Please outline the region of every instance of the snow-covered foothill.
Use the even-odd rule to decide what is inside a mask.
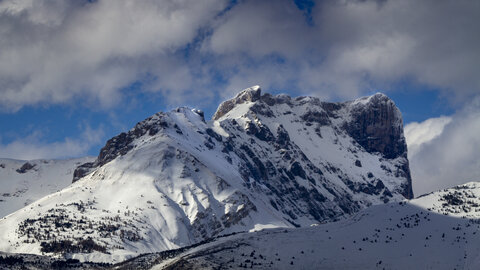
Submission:
[[[47,195],[61,190],[71,184],[74,170],[80,165],[95,159],[94,157],[79,158],[64,160],[31,160],[27,161],[23,160],[4,159],[0,159],[0,218],[14,212]]]
[[[360,212],[348,219],[336,222],[316,225],[309,228],[287,229],[273,229],[221,238],[216,241],[190,249],[170,259],[164,260],[151,269],[177,269],[181,268],[192,269],[239,269],[243,268],[264,269],[480,269],[480,185],[477,181],[467,184],[429,194],[420,198],[409,201],[373,206]]]

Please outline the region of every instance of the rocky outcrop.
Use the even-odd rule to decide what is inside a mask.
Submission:
[[[404,158],[398,169],[408,180],[408,184],[405,185],[402,193],[408,200],[413,198],[411,179],[407,156],[407,147],[403,132],[403,122],[401,114],[393,101],[384,94],[378,93],[370,97],[360,99],[352,103],[350,113],[351,121],[345,123],[344,127],[350,136],[367,151],[371,153],[380,153],[385,159],[394,159],[400,157]]]
[[[146,134],[153,136],[163,129],[170,127],[164,118],[165,114],[160,112],[136,124],[134,128],[127,132],[123,132],[107,141],[106,145],[101,149],[97,159],[93,162],[83,164],[75,169],[72,182],[75,182],[91,172],[96,168],[101,166],[111,161],[117,157],[125,154],[133,148],[132,142],[136,139]],[[202,115],[203,118],[203,112],[200,111]]]
[[[353,104],[350,114],[353,120],[345,124],[345,130],[363,147],[369,152],[379,152],[386,158],[395,158],[406,154],[407,150],[407,146],[403,134],[403,123],[400,111],[395,105],[393,101],[383,94],[375,94],[374,96],[363,99]]]
[[[25,173],[30,170],[34,169],[36,165],[34,164],[32,164],[28,162],[27,162],[23,164],[20,168],[16,170],[17,173],[21,173],[21,174]]]
[[[235,107],[235,105],[241,104],[247,102],[254,102],[260,99],[261,95],[261,91],[259,86],[253,86],[242,91],[233,98],[222,103],[221,104],[213,116],[213,120],[218,120],[218,119],[226,114],[230,111]]]

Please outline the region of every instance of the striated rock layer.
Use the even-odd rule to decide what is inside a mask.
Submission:
[[[369,206],[413,197],[401,115],[394,102],[382,94],[342,103],[321,102],[318,98],[263,94],[257,85],[239,93],[236,97],[221,104],[211,121],[206,122],[201,111],[182,107],[167,113],[160,112],[139,123],[132,129],[109,140],[95,161],[84,164],[76,169],[72,186],[48,196],[0,221],[0,250],[8,252],[28,252],[54,254],[67,254],[76,258],[100,261],[118,261],[139,253],[158,251],[189,245],[222,234],[272,227],[299,227],[343,218]]]

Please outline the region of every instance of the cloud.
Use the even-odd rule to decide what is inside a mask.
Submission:
[[[255,74],[262,74],[266,78],[272,78],[266,85],[275,85],[278,75],[301,90],[322,96],[353,97],[379,88],[389,91],[394,84],[405,78],[440,89],[459,100],[465,101],[480,91],[480,79],[475,72],[479,67],[480,54],[477,49],[480,44],[480,37],[474,34],[479,24],[477,18],[480,14],[480,9],[477,3],[466,1],[407,1],[317,1],[312,11],[313,25],[302,19],[303,13],[294,7],[293,1],[264,1],[259,5],[254,1],[246,1],[231,10],[216,27],[210,39],[206,43],[206,48],[223,57],[236,54],[253,59],[253,63],[246,61],[235,62],[233,76],[230,81],[238,81],[237,74],[254,74],[245,78],[256,78]],[[267,74],[263,66],[268,61],[275,67]]]
[[[309,42],[313,40],[309,35],[312,31],[304,17],[303,12],[296,7],[293,1],[282,1],[245,1],[236,6],[225,15],[217,21],[212,35],[205,44],[205,48],[215,53],[225,55],[242,53],[252,56],[261,57],[276,53],[283,56],[293,58],[299,56],[303,56],[305,50],[311,48]]]
[[[320,42],[325,42],[329,51],[324,64],[338,76],[352,75],[359,78],[358,85],[364,82],[372,82],[372,86],[388,85],[403,78],[410,78],[418,82],[442,89],[456,98],[465,100],[480,91],[480,79],[476,74],[480,57],[476,49],[480,43],[480,37],[472,34],[479,25],[477,18],[480,14],[480,6],[470,1],[421,1],[407,0],[405,1],[340,1],[318,6],[314,16],[320,26],[319,31]]]
[[[70,102],[78,98],[84,98],[106,107],[116,104],[121,95],[121,89],[127,87],[132,83],[143,80],[152,75],[163,83],[159,87],[176,91],[186,88],[179,79],[175,85],[168,78],[185,78],[188,83],[190,75],[188,65],[179,66],[169,64],[183,59],[175,54],[194,39],[199,28],[209,22],[226,5],[224,0],[191,1],[185,0],[147,1],[112,0],[90,1],[15,1],[0,2],[0,102],[3,108],[9,110],[16,110],[26,105],[37,104],[54,104]]]
[[[415,156],[421,148],[429,143],[434,139],[441,135],[446,125],[452,121],[452,117],[443,116],[441,117],[428,119],[420,123],[416,122],[412,122],[405,126],[404,131],[406,140],[408,147],[408,152],[411,157]]]
[[[4,145],[0,143],[0,153],[2,158],[8,158],[24,160],[39,159],[54,159],[72,157],[78,157],[85,156],[88,151],[93,147],[103,142],[104,133],[103,128],[93,129],[88,126],[86,126],[83,133],[77,139],[67,138],[60,142],[56,142],[48,143],[43,140],[44,136],[39,132],[35,132],[25,138],[19,139]]]
[[[190,0],[143,1],[117,0],[79,1],[5,0],[0,3],[0,109],[14,111],[26,106],[41,104],[63,104],[81,100],[105,108],[119,104],[125,91],[158,92],[169,104],[180,105],[193,98],[203,98],[208,102],[254,84],[261,84],[265,90],[290,89],[327,98],[337,97],[352,98],[376,90],[393,91],[395,83],[406,78],[418,83],[443,90],[445,94],[462,103],[480,91],[480,78],[477,73],[480,61],[480,38],[478,34],[480,7],[475,1],[414,1],[360,1],[354,0],[332,1],[316,1],[310,11],[300,10],[292,0],[237,1],[215,0],[198,1]],[[128,87],[138,81],[143,86],[134,90]]]
[[[461,111],[457,113],[450,118],[446,117],[431,119],[421,123],[413,123],[405,127],[405,133],[409,147],[409,156],[414,188],[414,193],[417,195],[456,185],[465,183],[471,181],[480,181],[480,136],[480,98],[477,98]]]

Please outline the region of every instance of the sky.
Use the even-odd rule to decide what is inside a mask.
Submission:
[[[337,0],[312,1],[308,0],[161,0],[89,0],[0,0],[0,157],[17,159],[66,158],[89,155],[96,156],[106,140],[156,112],[169,110],[179,106],[188,106],[203,109],[210,117],[220,102],[253,85],[260,85],[265,93],[316,96],[329,101],[349,100],[382,91],[393,99],[403,113],[415,194],[419,194],[469,181],[480,180],[480,71],[480,1],[462,0]]]

